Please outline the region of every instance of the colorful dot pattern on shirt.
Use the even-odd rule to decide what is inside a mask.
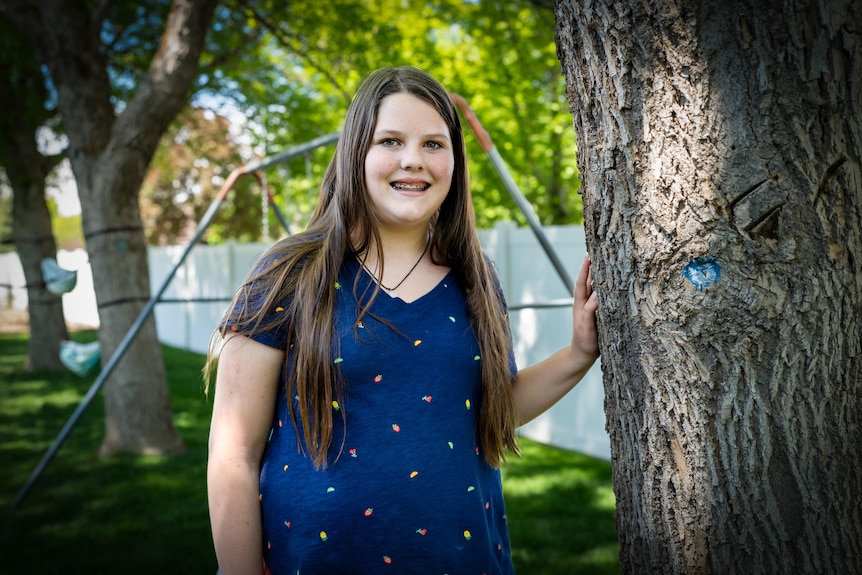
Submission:
[[[465,293],[451,273],[428,294],[410,304],[380,293],[371,312],[394,323],[401,335],[369,316],[363,317],[363,329],[357,330],[356,304],[353,294],[354,276],[371,281],[354,262],[345,265],[338,282],[335,324],[338,335],[338,367],[348,383],[347,396],[333,402],[334,433],[328,468],[317,471],[304,455],[297,453],[297,432],[289,421],[286,402],[280,400],[263,462],[260,481],[266,563],[274,575],[347,573],[502,574],[513,573],[499,471],[489,467],[481,456],[476,430],[480,392],[481,360],[465,309]]]

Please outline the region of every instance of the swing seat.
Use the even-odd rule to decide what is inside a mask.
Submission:
[[[69,370],[82,377],[94,374],[100,365],[100,349],[98,341],[83,343],[72,341],[62,341],[60,344],[60,351],[59,353],[61,361]]]
[[[55,259],[51,258],[42,258],[41,265],[42,274],[48,290],[55,295],[62,295],[69,292],[75,287],[77,280],[77,271],[66,270],[60,267]]]

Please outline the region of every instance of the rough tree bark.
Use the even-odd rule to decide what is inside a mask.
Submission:
[[[557,0],[557,45],[578,139],[587,240],[600,301],[599,316],[607,425],[611,438],[622,570],[626,573],[862,573],[862,160],[862,4],[855,0],[783,1],[703,0]]]
[[[57,92],[58,105],[69,142],[69,155],[81,202],[84,234],[93,275],[100,322],[99,338],[103,361],[112,356],[150,298],[148,261],[138,202],[140,187],[159,140],[173,118],[187,102],[203,43],[217,0],[174,0],[160,45],[151,62],[148,72],[122,111],[115,110],[100,34],[101,26],[110,2],[100,2],[92,12],[83,0],[45,0],[37,4],[25,1],[1,0],[0,7],[37,45]],[[156,334],[154,318],[149,318],[105,385],[106,435],[100,451],[104,455],[119,451],[168,453],[183,450],[183,443],[173,423],[161,349]]]
[[[56,243],[45,198],[45,179],[59,161],[59,157],[44,156],[37,150],[36,131],[53,114],[43,106],[46,95],[45,83],[32,46],[4,19],[0,24],[0,31],[3,35],[2,53],[0,57],[0,122],[0,164],[5,170],[13,191],[13,236],[26,281],[29,313],[30,332],[26,369],[64,370],[59,354],[60,343],[68,337],[61,298],[47,291],[41,269],[42,258],[56,258]]]

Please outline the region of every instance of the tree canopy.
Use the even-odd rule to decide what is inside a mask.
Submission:
[[[239,0],[219,9],[204,53],[192,107],[205,108],[232,119],[231,123],[189,111],[177,119],[165,137],[141,196],[150,243],[172,243],[205,210],[229,172],[250,160],[272,155],[325,134],[338,131],[353,93],[367,74],[383,66],[414,65],[429,71],[451,90],[465,97],[491,136],[516,181],[544,224],[577,223],[581,218],[578,171],[571,151],[575,144],[553,37],[553,12],[529,2],[439,0],[433,3],[413,1],[325,0],[308,4]],[[292,227],[303,228],[316,200],[319,183],[333,150],[324,148],[267,170],[266,180]],[[271,212],[264,221],[260,186],[253,181],[230,195],[205,240],[261,240],[267,231],[276,236],[278,223]],[[467,135],[475,207],[480,228],[501,220],[524,221],[475,139]]]

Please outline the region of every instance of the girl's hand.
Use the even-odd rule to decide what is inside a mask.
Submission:
[[[593,291],[592,282],[591,262],[588,255],[584,260],[577,279],[574,292],[572,349],[576,353],[581,352],[585,357],[594,359],[599,356],[596,314],[598,305],[597,294]]]

